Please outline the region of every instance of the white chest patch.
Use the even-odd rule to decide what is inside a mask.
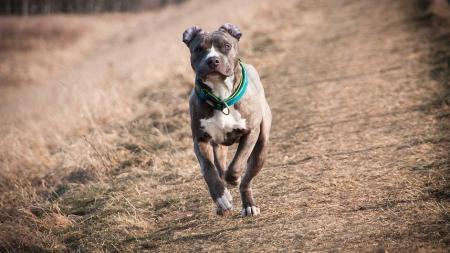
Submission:
[[[230,109],[230,114],[226,115],[220,111],[216,110],[215,109],[214,114],[212,117],[205,119],[200,119],[200,123],[203,130],[211,136],[214,142],[218,143],[222,143],[225,139],[226,135],[234,129],[246,129],[246,119],[242,118],[240,113],[231,106]]]

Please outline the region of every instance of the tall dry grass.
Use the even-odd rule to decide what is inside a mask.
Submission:
[[[1,79],[0,88],[0,165],[0,249],[24,251],[55,250],[67,250],[66,237],[57,235],[79,221],[79,215],[68,215],[71,211],[63,210],[59,198],[63,194],[83,187],[89,194],[91,185],[95,185],[92,194],[97,195],[97,187],[110,187],[109,181],[112,176],[132,168],[144,169],[169,159],[182,138],[183,154],[191,157],[191,152],[184,153],[189,144],[186,99],[191,88],[192,73],[188,67],[188,52],[179,37],[183,29],[197,20],[207,24],[205,28],[212,29],[222,22],[219,16],[206,21],[199,12],[193,17],[183,17],[182,13],[191,13],[198,8],[199,0],[182,7],[173,6],[154,13],[89,16],[57,16],[14,18],[1,18],[0,33],[6,38],[0,42]],[[84,209],[85,203],[77,201],[74,205]],[[162,177],[172,177],[166,172],[161,172]],[[211,15],[221,12],[218,7]],[[65,207],[73,205],[66,202]]]
[[[73,17],[43,17],[39,18],[2,18],[0,28],[1,39],[0,44],[0,77],[0,116],[1,120],[0,133],[0,202],[1,211],[0,246],[1,251],[43,251],[47,249],[57,249],[58,239],[53,235],[41,232],[53,228],[66,226],[71,222],[62,215],[58,207],[48,200],[57,189],[62,177],[76,166],[86,167],[78,161],[95,164],[89,155],[88,146],[75,143],[78,137],[88,133],[85,127],[95,128],[101,118],[94,118],[84,99],[85,95],[72,87],[77,81],[54,84],[49,81],[69,67],[79,63],[93,48],[94,42],[101,38],[95,32],[106,34],[111,33],[111,28],[100,20],[95,27],[90,26],[91,19],[85,20]],[[101,90],[91,90],[96,95],[101,97]],[[105,98],[114,95],[103,92]],[[71,153],[74,149],[78,149],[78,155]],[[73,107],[69,107],[65,102],[71,102]],[[75,114],[85,114],[81,118]],[[76,124],[77,120],[84,123]]]
[[[84,19],[73,17],[55,17],[27,18],[2,18],[0,29],[3,38],[0,43],[1,51],[0,115],[2,122],[0,129],[2,150],[1,155],[1,173],[12,174],[20,168],[50,167],[55,166],[55,161],[51,158],[53,150],[61,143],[65,143],[68,136],[76,127],[94,126],[100,118],[94,118],[96,108],[92,107],[93,103],[102,104],[101,100],[108,98],[115,99],[114,82],[108,90],[100,88],[96,90],[84,90],[79,88],[76,76],[65,78],[57,77],[70,75],[69,68],[80,63],[93,50],[95,43],[101,42],[102,36],[106,36],[114,31],[108,23],[113,21],[99,19],[95,26],[89,26],[93,19]]]

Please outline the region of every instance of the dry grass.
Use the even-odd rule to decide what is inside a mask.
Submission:
[[[43,20],[43,31],[25,38],[14,29],[0,28],[21,42],[1,42],[11,58],[4,58],[9,63],[28,48],[21,62],[25,67],[52,65],[54,69],[39,75],[22,76],[21,72],[9,72],[5,77],[15,81],[0,94],[0,117],[5,120],[0,129],[0,251],[21,252],[101,252],[262,251],[445,252],[450,246],[449,223],[449,113],[449,58],[448,35],[431,28],[432,20],[412,1],[285,1],[275,7],[268,1],[221,1],[207,8],[208,18],[201,2],[193,0],[181,6],[137,15],[89,17],[87,21],[73,16],[64,28],[54,20],[64,21],[67,17],[48,17]],[[263,215],[253,219],[242,219],[237,214],[226,218],[216,217],[192,151],[187,109],[187,96],[192,86],[187,52],[179,37],[185,27],[196,24],[211,30],[225,21],[239,23],[245,33],[242,42],[243,59],[257,66],[265,85],[274,116],[272,143],[268,164],[255,183],[255,194]],[[34,20],[23,21],[24,30],[34,31]],[[241,7],[235,12],[224,12],[228,5],[238,3]],[[40,46],[43,40],[48,43],[45,50]],[[72,36],[77,39],[71,42],[66,40]],[[22,84],[25,76],[30,84]]]

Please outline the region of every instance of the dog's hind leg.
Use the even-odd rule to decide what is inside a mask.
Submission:
[[[243,209],[242,208],[241,215],[244,216],[255,216],[260,214],[260,210],[255,204],[254,200],[253,200],[251,184],[253,178],[259,173],[262,168],[264,164],[266,159],[269,139],[269,134],[271,122],[271,118],[269,116],[261,125],[261,129],[259,137],[251,154],[248,160],[247,169],[243,177],[242,181],[240,185],[240,191]]]
[[[209,142],[205,141],[194,141],[194,150],[201,167],[202,174],[208,186],[210,194],[217,206],[217,214],[223,215],[229,213],[232,208],[232,199],[231,195],[219,175],[218,170],[217,171],[214,164],[214,160],[213,147]]]
[[[224,179],[224,175],[226,168],[226,163],[228,147],[223,145],[217,144],[213,144],[214,162],[215,165],[218,171],[219,175],[221,179]]]

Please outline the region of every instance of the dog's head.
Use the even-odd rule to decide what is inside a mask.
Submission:
[[[183,41],[189,48],[191,55],[191,66],[200,78],[204,79],[211,75],[219,76],[223,78],[233,75],[235,69],[238,64],[239,57],[238,54],[238,42],[242,34],[237,26],[228,23],[223,25],[216,31],[209,33],[204,31],[197,26],[189,27],[183,34]]]

